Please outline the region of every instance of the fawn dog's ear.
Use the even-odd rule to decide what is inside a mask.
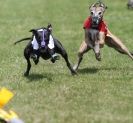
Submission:
[[[90,6],[89,7],[90,10],[95,7],[99,7],[98,6],[103,8],[105,12],[105,9],[109,8],[105,5],[105,4],[100,1],[99,1],[97,2],[96,2]]]
[[[90,11],[94,6],[95,8],[96,3],[94,3],[90,5],[89,7]]]
[[[102,7],[105,9],[109,8],[104,4],[105,3],[99,2],[101,8]]]

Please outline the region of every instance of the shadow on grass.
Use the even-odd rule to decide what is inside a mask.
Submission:
[[[30,74],[30,75],[26,77],[30,82],[39,80],[46,79],[49,81],[52,81],[52,74],[47,74],[43,75],[41,74],[34,73]]]
[[[93,67],[89,68],[86,68],[80,69],[79,68],[78,73],[85,74],[89,73],[90,74],[94,74],[100,71],[108,71],[106,72],[111,71],[117,72],[122,71],[124,72],[126,70],[124,68],[116,67],[103,67],[105,66],[98,68]],[[132,71],[133,69],[132,68],[128,68],[128,70]]]
[[[84,69],[80,69],[79,68],[78,73],[84,74],[89,73],[90,74],[94,74],[98,72],[100,70],[97,68],[82,68]]]

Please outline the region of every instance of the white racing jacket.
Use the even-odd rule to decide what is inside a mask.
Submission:
[[[39,45],[37,41],[35,36],[33,36],[33,38],[32,42],[31,42],[34,50],[38,50],[39,49]],[[49,36],[49,40],[48,47],[51,49],[55,48],[54,47],[54,40],[51,34]],[[43,29],[39,29],[38,31],[45,31]]]

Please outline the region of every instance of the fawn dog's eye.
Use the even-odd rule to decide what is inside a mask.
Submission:
[[[99,12],[99,15],[103,14],[101,13],[103,12]]]
[[[93,12],[91,10],[91,15],[93,15]]]

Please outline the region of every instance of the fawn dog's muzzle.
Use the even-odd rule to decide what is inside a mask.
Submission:
[[[99,24],[101,20],[99,17],[92,17],[92,24],[95,25],[99,25]]]

